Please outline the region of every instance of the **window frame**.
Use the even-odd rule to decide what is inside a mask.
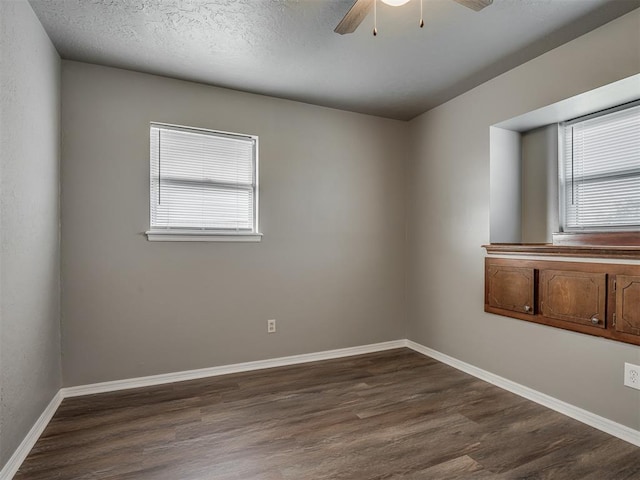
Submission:
[[[626,245],[630,242],[634,244],[639,244],[640,236],[640,225],[616,226],[608,225],[580,227],[567,227],[567,210],[566,202],[567,188],[565,148],[565,128],[585,121],[640,106],[640,98],[639,99],[558,123],[558,196],[559,218],[558,233],[553,235],[555,245],[557,239],[570,239],[571,244],[581,244],[586,245],[596,243],[602,243],[615,245],[620,243],[622,238],[626,239],[622,243]]]
[[[148,133],[153,127],[169,130],[173,130],[204,134],[223,137],[249,139],[253,140],[253,180],[252,184],[253,192],[253,223],[251,231],[243,231],[231,229],[214,229],[201,227],[187,228],[156,227],[152,225],[154,194],[152,190],[151,175],[153,159],[151,153],[151,142],[149,146],[149,229],[145,233],[149,241],[226,242],[260,242],[262,238],[259,228],[259,137],[255,135],[244,134],[196,127],[157,122],[149,122]]]

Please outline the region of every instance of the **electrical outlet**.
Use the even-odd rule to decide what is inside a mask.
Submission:
[[[625,363],[624,384],[626,386],[640,390],[640,366],[635,365],[627,363]]]
[[[271,320],[267,320],[267,333],[276,333],[276,320],[274,319],[269,319]]]

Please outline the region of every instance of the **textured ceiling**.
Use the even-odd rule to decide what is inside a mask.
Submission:
[[[495,0],[493,5],[477,13],[450,0],[424,0],[425,29],[418,28],[420,1],[413,0],[403,7],[390,7],[378,2],[378,37],[371,36],[373,14],[369,15],[354,34],[341,36],[332,31],[354,0],[29,0],[63,58],[130,69],[397,119],[409,119],[487,80],[640,6],[640,0]]]

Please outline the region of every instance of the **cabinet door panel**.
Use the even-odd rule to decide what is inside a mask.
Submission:
[[[618,275],[616,279],[617,284],[616,293],[616,319],[615,330],[618,332],[631,334],[640,336],[640,276],[632,276]]]
[[[531,314],[534,314],[535,273],[533,268],[516,267],[497,265],[489,265],[487,272],[487,304],[492,307]]]
[[[541,312],[543,316],[554,319],[602,328],[605,328],[606,310],[606,273],[596,273],[573,271],[549,270],[543,270],[540,275],[541,293]]]

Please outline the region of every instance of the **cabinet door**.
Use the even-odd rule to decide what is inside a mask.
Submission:
[[[616,316],[615,331],[640,336],[640,276],[632,276],[618,275],[616,278],[617,287],[616,288]]]
[[[501,265],[488,265],[486,273],[486,302],[488,306],[496,308],[531,314],[534,315],[535,272],[533,268],[505,266]]]
[[[606,310],[606,273],[596,273],[572,271],[550,270],[543,270],[540,274],[541,298],[541,312],[544,317],[601,328],[605,328]]]

